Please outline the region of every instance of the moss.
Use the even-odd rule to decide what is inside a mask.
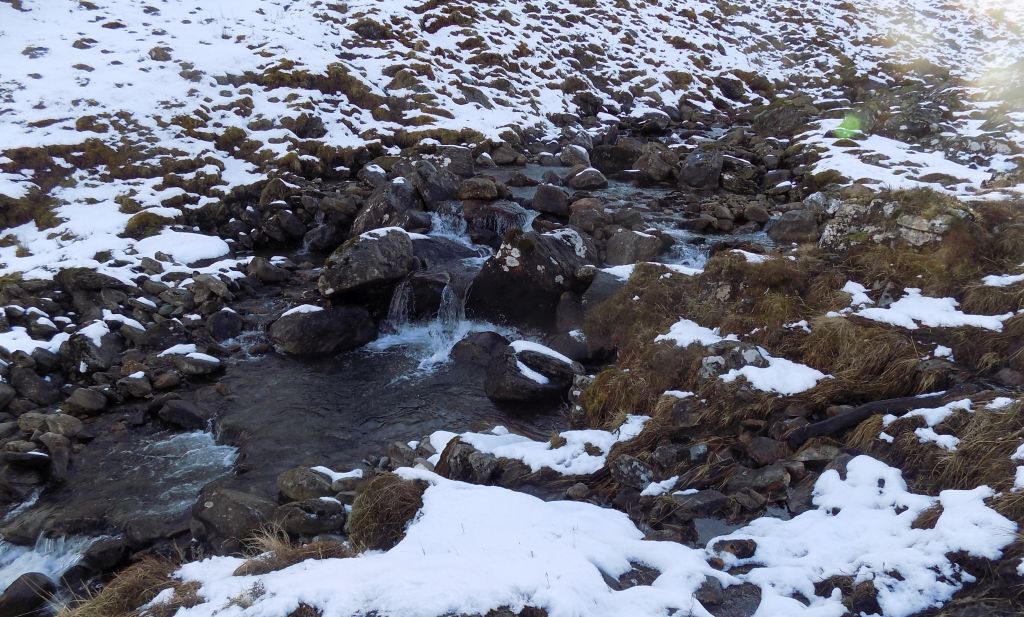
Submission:
[[[123,234],[124,236],[138,240],[156,235],[167,225],[174,221],[171,219],[146,211],[142,211],[132,216],[127,223]]]
[[[406,480],[394,474],[386,473],[374,477],[363,489],[355,499],[346,526],[350,541],[359,551],[372,550],[387,550],[395,546],[404,537],[406,528],[423,505],[422,497],[427,485],[423,482]]]

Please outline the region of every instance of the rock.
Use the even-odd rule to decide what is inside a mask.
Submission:
[[[535,344],[525,345],[518,342],[510,345],[494,357],[489,365],[485,376],[484,389],[489,399],[496,401],[518,403],[535,403],[559,399],[567,393],[575,376],[584,372],[582,366],[557,352]]]
[[[212,485],[204,487],[192,509],[192,515],[194,519],[193,532],[197,538],[206,540],[218,548],[236,548],[254,532],[266,526],[272,519],[276,504],[269,500],[244,492]]]
[[[752,127],[757,134],[763,136],[785,136],[791,134],[806,123],[811,114],[818,112],[810,103],[810,98],[806,96],[796,96],[790,99],[778,101],[769,106],[755,116]]]
[[[592,167],[589,167],[575,174],[567,181],[567,185],[578,190],[592,190],[608,187],[608,180],[600,171]]]
[[[213,413],[190,402],[178,399],[172,399],[165,403],[158,412],[160,419],[175,426],[188,430],[196,430],[207,429],[213,418]]]
[[[161,391],[171,390],[178,387],[182,381],[180,377],[175,371],[167,371],[157,375],[153,382],[154,389]]]
[[[355,218],[351,230],[353,234],[361,234],[375,229],[387,227],[406,227],[412,219],[411,212],[422,211],[422,203],[414,185],[403,178],[398,178],[377,188],[368,199],[367,203]]]
[[[792,210],[784,213],[779,217],[770,221],[767,226],[766,231],[769,237],[776,242],[785,243],[817,242],[821,235],[816,216],[814,212],[808,209]]]
[[[39,441],[43,444],[46,449],[50,459],[50,475],[51,481],[58,483],[62,483],[67,480],[68,468],[70,463],[71,447],[70,441],[67,437],[51,432],[47,432],[39,437]]]
[[[60,287],[69,292],[80,291],[99,291],[105,289],[127,290],[128,286],[119,280],[89,268],[80,267],[64,269],[58,272],[54,280]]]
[[[499,333],[491,331],[484,331],[469,334],[454,345],[450,353],[450,357],[454,363],[469,364],[481,366],[488,366],[495,355],[509,345],[510,341]]]
[[[566,490],[566,498],[569,499],[578,501],[587,499],[590,495],[590,490],[586,483],[581,482],[577,482]]]
[[[186,376],[190,376],[197,377],[210,375],[224,370],[224,366],[222,362],[216,358],[205,354],[195,353],[191,353],[186,355],[176,355],[172,356],[172,360],[178,372]]]
[[[6,383],[0,383],[0,410],[6,409],[12,400],[16,397],[17,393],[14,387]]]
[[[30,367],[16,366],[11,369],[10,377],[11,383],[19,395],[38,405],[45,406],[57,403],[61,397],[59,389],[53,384],[36,374]]]
[[[567,228],[548,234],[526,233],[518,231],[510,232],[495,254],[487,260],[471,286],[466,306],[473,314],[517,324],[547,325],[553,322],[557,305],[562,293],[579,285],[576,275],[580,267],[591,260],[592,249],[579,233]]]
[[[269,329],[270,340],[282,351],[291,355],[306,356],[330,355],[362,346],[375,338],[377,333],[376,326],[366,309],[359,307],[339,307],[311,312],[297,312],[284,315],[273,323]]]
[[[529,214],[527,210],[515,202],[507,200],[499,200],[490,202],[480,201],[467,201],[463,203],[463,215],[467,223],[467,232],[473,242],[490,246],[497,247],[502,241],[507,233],[512,230],[521,230],[529,219]]]
[[[755,204],[748,204],[744,210],[743,216],[746,220],[762,224],[766,223],[770,219],[770,215],[766,209],[759,205]]]
[[[270,261],[263,257],[257,256],[252,258],[246,269],[247,274],[264,283],[279,283],[288,280],[291,274],[286,270],[270,263]]]
[[[47,607],[50,600],[57,592],[57,586],[55,582],[45,575],[37,572],[30,572],[17,577],[0,596],[0,617],[30,617],[47,614]]]
[[[571,144],[564,147],[559,154],[559,159],[561,163],[567,167],[573,167],[577,165],[583,165],[587,167],[591,165],[590,157],[586,149],[578,145]]]
[[[446,162],[446,168],[451,172],[459,176],[466,177],[472,176],[474,172],[474,161],[472,149],[463,146],[447,145],[441,145],[437,147],[436,156],[441,160]]]
[[[630,455],[622,454],[613,459],[608,466],[613,479],[621,485],[641,491],[654,481],[655,477],[654,471],[649,465]]]
[[[636,160],[634,167],[647,181],[660,182],[671,180],[679,164],[679,156],[662,144],[655,142],[651,142],[644,145],[640,158]]]
[[[715,578],[711,577],[707,577],[697,591],[694,596],[704,607],[716,606],[722,603],[724,599],[724,594],[722,584]]]
[[[84,431],[84,425],[82,421],[72,415],[60,413],[54,414],[46,414],[45,421],[46,430],[52,433],[66,437],[73,437]]]
[[[312,535],[339,531],[344,527],[346,516],[344,507],[339,501],[328,498],[323,499],[317,498],[289,503],[276,508],[273,513],[273,520],[287,533],[291,535]]]
[[[208,316],[206,320],[206,329],[216,341],[222,341],[234,338],[241,333],[243,325],[243,321],[240,315],[234,311],[229,309],[223,309]]]
[[[689,521],[695,518],[712,516],[722,512],[729,506],[729,499],[722,493],[713,489],[705,489],[690,494],[678,493],[673,494],[672,498],[676,506],[673,515],[680,520]]]
[[[559,217],[568,217],[570,213],[568,196],[564,190],[551,184],[543,184],[537,187],[532,204],[533,209],[537,211]]]
[[[70,411],[84,415],[94,415],[100,413],[107,407],[108,401],[105,395],[101,392],[86,388],[78,388],[72,392],[65,403]]]
[[[747,489],[758,491],[774,492],[784,490],[790,484],[790,475],[785,466],[778,464],[774,464],[757,469],[751,469],[739,467],[731,474],[726,483],[726,489],[730,492],[737,492]]]
[[[414,162],[412,172],[405,176],[413,185],[428,209],[433,209],[440,203],[453,199],[459,190],[459,179],[457,175],[448,169],[436,167],[432,162],[424,160]]]
[[[287,470],[278,475],[276,482],[281,493],[287,500],[299,502],[331,496],[333,492],[330,478],[307,467],[299,466]]]
[[[471,200],[492,201],[498,199],[500,192],[496,183],[492,179],[485,177],[474,177],[463,181],[459,186],[457,194],[458,198],[464,200]]]
[[[788,455],[788,449],[784,443],[767,437],[757,436],[751,439],[746,445],[747,453],[756,464],[761,465],[767,465],[775,462]]]
[[[122,537],[99,539],[88,547],[83,554],[82,563],[93,572],[108,572],[114,569],[124,561],[128,554],[128,547],[126,542]]]
[[[717,190],[723,166],[723,155],[720,150],[710,147],[700,147],[687,155],[680,168],[679,175],[680,186],[705,190]]]
[[[747,559],[753,557],[757,549],[757,545],[755,541],[751,539],[723,539],[714,543],[711,550],[718,554],[725,553],[732,555],[738,559]]]
[[[415,266],[412,242],[407,232],[396,228],[386,228],[372,231],[352,238],[332,253],[326,262],[318,282],[318,288],[324,296],[335,296],[395,282],[409,274]]]
[[[606,174],[612,174],[636,167],[636,161],[642,156],[645,145],[635,138],[618,138],[614,145],[599,145],[595,147],[591,158],[593,166]]]
[[[653,260],[661,250],[662,243],[659,237],[650,234],[623,229],[619,229],[607,242],[605,260],[608,265],[618,265],[631,264]]]
[[[118,391],[128,396],[135,398],[145,398],[151,395],[153,391],[153,387],[147,376],[143,374],[138,376],[131,376],[125,377],[117,381],[117,387]]]
[[[489,484],[497,474],[499,470],[499,464],[497,458],[492,454],[479,452],[471,445],[457,438],[450,441],[440,456],[435,472],[450,479],[468,482],[475,484]]]

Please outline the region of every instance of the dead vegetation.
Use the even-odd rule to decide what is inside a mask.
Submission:
[[[303,543],[293,542],[285,531],[277,527],[265,527],[254,534],[246,543],[247,552],[253,555],[235,570],[234,576],[258,575],[280,570],[303,561],[353,557],[356,553],[344,542],[318,541]]]
[[[187,608],[199,604],[198,584],[183,582],[171,576],[178,566],[177,562],[165,558],[149,556],[134,563],[121,571],[105,586],[93,595],[74,599],[58,613],[58,617],[171,617],[181,608]],[[165,603],[157,604],[140,612],[142,607],[152,601],[158,594],[167,589],[174,589],[174,595]]]
[[[395,474],[379,474],[369,481],[353,502],[353,507],[345,527],[352,545],[360,551],[369,550],[389,550],[404,538],[406,528],[415,517],[423,505],[422,496],[428,485],[422,481],[406,480]]]

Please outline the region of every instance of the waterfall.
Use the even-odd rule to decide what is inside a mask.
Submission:
[[[468,225],[463,215],[460,203],[455,201],[447,201],[439,204],[437,210],[430,212],[432,224],[430,235],[446,238],[468,246],[472,243],[467,234]]]
[[[409,323],[412,307],[412,286],[408,279],[404,279],[395,288],[391,299],[386,320],[386,326],[392,331],[397,331],[403,326]]]

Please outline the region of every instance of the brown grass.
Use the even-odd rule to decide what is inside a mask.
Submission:
[[[388,550],[397,544],[404,537],[407,526],[416,516],[423,504],[422,497],[427,487],[426,482],[405,480],[393,473],[379,474],[366,484],[355,500],[346,527],[350,540],[355,548],[361,551],[368,550]]]
[[[246,547],[252,556],[236,569],[234,575],[238,576],[263,574],[280,570],[310,559],[316,560],[352,557],[355,551],[342,542],[319,541],[299,544],[291,541],[287,533],[279,527],[271,526],[264,528],[253,534],[246,543]]]
[[[57,617],[135,617],[139,614],[138,609],[149,602],[161,591],[172,587],[175,591],[174,597],[169,603],[156,606],[144,612],[147,617],[171,617],[179,608],[194,606],[200,602],[198,595],[198,584],[182,582],[170,576],[179,566],[171,560],[150,556],[137,561],[120,572],[101,590],[93,595],[76,599],[60,610]]]

